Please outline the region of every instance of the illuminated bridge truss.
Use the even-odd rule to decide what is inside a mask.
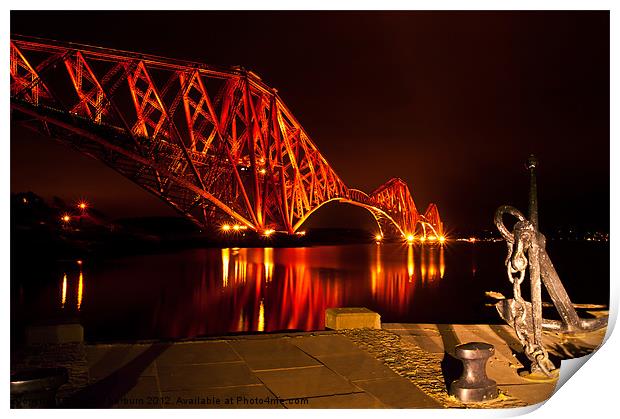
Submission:
[[[401,179],[392,179],[370,194],[346,187],[273,88],[264,84],[256,74],[238,67],[224,68],[148,55],[47,40],[14,36],[10,46],[11,112],[13,120],[60,141],[101,161],[158,197],[206,230],[226,225],[253,230],[262,235],[279,230],[293,235],[315,210],[331,201],[347,202],[368,209],[376,219],[383,235],[419,236],[443,237],[443,228],[436,206],[431,204],[423,215],[418,213],[407,185]]]

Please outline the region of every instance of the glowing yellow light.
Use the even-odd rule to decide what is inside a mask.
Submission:
[[[81,308],[83,292],[83,274],[84,273],[80,272],[79,277],[78,288],[77,305],[77,309],[80,310]]]
[[[61,218],[62,221],[65,222],[69,222],[71,218],[68,214],[64,214]]]
[[[377,274],[374,270],[372,271],[371,272],[371,290],[373,297],[374,297],[376,293],[377,281]]]
[[[262,168],[264,169],[262,169],[258,172],[261,172],[259,173],[263,175],[266,174],[266,169]]]
[[[409,244],[413,243],[414,239],[415,239],[414,235],[411,235],[411,234],[407,236],[407,239],[408,243],[411,243]]]
[[[300,231],[295,234],[297,234],[303,236],[306,234],[306,231]]]
[[[428,241],[430,242],[434,242],[436,240],[436,236],[432,235],[428,237]]]
[[[265,276],[266,282],[270,282],[273,275],[274,264],[273,259],[273,248],[266,248],[268,247],[264,248],[264,258]]]
[[[371,271],[371,287],[372,295],[375,296],[377,291],[377,283],[380,278],[382,270],[381,259],[381,246],[376,246],[375,265],[375,269]]]
[[[79,203],[78,206],[79,209],[84,210],[87,208],[87,203],[83,201]]]
[[[377,241],[381,241],[383,237],[382,236],[381,234],[376,234],[375,239]]]
[[[444,236],[440,236],[439,239],[440,243],[444,243],[446,241],[446,237]]]
[[[230,249],[228,248],[224,248],[221,250],[222,256],[222,271],[223,287],[227,287],[228,283],[229,270],[230,254]]]
[[[235,224],[233,227],[234,230],[237,231],[240,229],[240,225]]]
[[[268,237],[272,235],[275,231],[276,230],[270,229],[264,231],[264,236]]]
[[[408,249],[407,260],[407,266],[409,278],[409,282],[412,282],[415,270],[414,262],[414,258],[413,247],[409,245]]]
[[[424,243],[426,241],[426,237],[424,236],[423,235],[420,239],[420,242]]]
[[[231,225],[225,224],[222,226],[222,230],[227,231],[229,231],[231,227],[229,226]]]
[[[476,242],[476,238],[474,237],[470,237],[469,240],[471,243],[475,243]]]
[[[444,251],[444,247],[441,247],[440,250],[440,257],[439,261],[440,267],[440,278],[444,278],[445,268]]]
[[[247,249],[238,249],[236,256],[237,256],[234,261],[234,265],[233,269],[234,275],[233,280],[237,283],[246,283],[246,277],[248,264],[247,257]]]
[[[427,279],[432,280],[436,279],[437,268],[435,258],[435,254],[436,248],[430,248],[429,251],[428,269],[427,274],[428,272]]]
[[[62,307],[63,309],[66,301],[67,282],[67,276],[65,273],[63,277],[62,289],[61,302]]]
[[[83,261],[81,260],[77,260],[76,263],[81,266],[83,263]]]
[[[261,299],[259,309],[258,327],[257,330],[260,331],[264,331],[265,326],[264,311],[264,306],[263,299]]]

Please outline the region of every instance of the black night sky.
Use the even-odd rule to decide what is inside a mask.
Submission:
[[[11,33],[49,38],[217,64],[245,66],[276,89],[347,186],[371,191],[393,176],[406,180],[420,212],[435,201],[449,230],[491,229],[494,210],[501,204],[513,204],[526,211],[528,180],[524,160],[534,152],[540,161],[539,186],[541,230],[570,225],[609,230],[610,179],[609,130],[609,12],[78,12],[11,12]],[[69,201],[84,197],[112,217],[174,214],[165,204],[98,162],[12,124],[11,129],[11,192],[30,190],[47,198],[57,195]],[[339,224],[344,220],[362,227],[373,219],[361,209],[336,204],[317,213],[313,225]]]

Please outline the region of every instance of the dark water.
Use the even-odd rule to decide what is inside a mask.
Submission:
[[[76,261],[60,262],[38,274],[28,264],[13,267],[11,309],[13,326],[49,319],[76,317],[84,326],[87,341],[179,338],[246,332],[263,332],[286,330],[316,330],[324,328],[324,310],[331,307],[362,306],[380,313],[383,322],[466,323],[499,322],[495,309],[484,304],[494,302],[485,295],[485,291],[498,291],[510,297],[511,291],[503,263],[507,251],[503,243],[452,243],[444,248],[400,245],[396,244],[333,246],[298,248],[268,248],[194,249],[170,253],[119,258],[96,263],[85,260],[79,266]],[[574,303],[609,304],[609,248],[607,244],[550,242],[548,251]]]

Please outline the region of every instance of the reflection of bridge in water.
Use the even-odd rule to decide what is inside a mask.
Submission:
[[[269,248],[262,249],[262,266],[260,266],[260,249],[222,249],[222,284],[232,292],[238,286],[247,284],[249,269],[254,277],[256,294],[246,294],[247,299],[254,300],[248,305],[256,308],[251,312],[236,312],[238,331],[268,331],[289,329],[306,330],[318,330],[324,328],[324,313],[326,308],[343,306],[350,295],[345,282],[336,280],[337,272],[320,272],[305,261],[302,248],[288,254],[281,253],[279,261],[273,259],[273,249]],[[355,286],[362,288],[370,287],[371,304],[379,309],[384,314],[403,314],[409,310],[417,287],[434,287],[445,273],[444,246],[425,247],[416,247],[408,245],[406,259],[402,260],[400,269],[395,269],[393,265],[388,269],[383,268],[382,246],[377,246],[372,262],[369,281],[365,283],[356,282]]]
[[[324,313],[326,308],[342,306],[352,298],[352,291],[346,283],[362,290],[369,288],[370,302],[384,314],[400,315],[406,313],[412,304],[416,288],[434,287],[445,274],[444,246],[408,246],[406,258],[402,260],[400,269],[384,269],[381,253],[383,247],[378,245],[371,264],[372,268],[368,280],[360,283],[358,278],[340,279],[337,269],[317,268],[307,261],[303,249],[279,249],[278,260],[274,259],[274,248],[257,249],[237,248],[221,249],[221,281],[213,288],[205,287],[195,291],[195,305],[186,307],[183,311],[198,308],[223,307],[230,298],[235,302],[227,308],[229,327],[231,331],[319,330],[324,328]],[[190,320],[191,316],[187,316],[185,321],[203,330],[193,330],[197,334],[207,334],[206,324]],[[202,319],[209,314],[201,312],[197,318]],[[177,312],[175,325],[180,326]]]
[[[204,229],[222,226],[250,229],[267,236],[278,230],[294,235],[312,213],[327,203],[337,201],[360,206],[371,212],[380,227],[379,240],[384,236],[401,237],[411,241],[416,237],[443,240],[444,231],[437,207],[431,203],[423,214],[418,212],[407,185],[401,179],[392,179],[369,194],[346,186],[331,167],[277,93],[252,72],[238,67],[224,68],[148,55],[54,41],[14,36],[11,42],[11,113],[13,120],[64,143],[101,161],[155,195]]]
[[[76,315],[81,312],[85,319],[97,319],[99,328],[104,324],[131,323],[134,319],[126,315],[139,310],[146,323],[139,323],[135,338],[142,336],[172,337],[176,338],[239,332],[290,330],[319,330],[324,328],[324,313],[326,308],[343,306],[352,303],[364,304],[381,312],[383,316],[401,317],[407,315],[412,307],[425,304],[421,292],[433,292],[445,275],[444,246],[409,246],[405,249],[381,245],[367,250],[367,264],[362,271],[343,270],[341,250],[337,247],[301,248],[230,248],[195,251],[193,258],[182,259],[184,279],[171,283],[166,273],[153,277],[153,295],[144,290],[139,298],[134,297],[141,284],[126,280],[126,276],[144,270],[128,271],[120,277],[114,268],[106,277],[96,273],[69,271],[61,276],[53,294],[59,312]],[[165,266],[181,266],[173,254],[152,269],[158,272],[167,272]],[[112,304],[119,310],[118,316],[109,312]]]

